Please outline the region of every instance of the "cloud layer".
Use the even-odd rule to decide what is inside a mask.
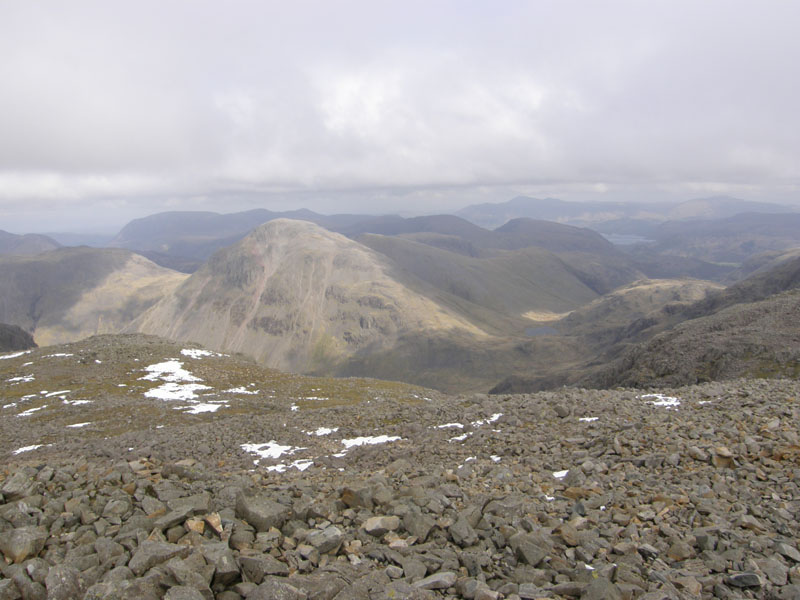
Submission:
[[[687,196],[724,192],[784,200],[794,198],[800,182],[800,72],[794,63],[800,54],[800,4],[789,2],[684,1],[622,2],[328,2],[186,1],[133,2],[3,2],[0,13],[0,214],[6,222],[85,212],[108,222],[166,209],[239,209],[254,205],[285,209],[299,202],[320,210],[444,210],[460,206],[465,199],[506,200],[505,193],[631,194],[645,199],[668,193]]]

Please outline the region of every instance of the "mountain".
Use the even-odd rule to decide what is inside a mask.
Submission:
[[[131,221],[108,243],[112,247],[125,248],[143,254],[158,264],[188,272],[194,271],[217,250],[235,243],[260,224],[279,218],[287,218],[310,221],[332,227],[343,227],[367,217],[360,215],[321,215],[305,209],[285,212],[274,212],[263,208],[235,213],[221,214],[213,212],[189,211],[164,212]]]
[[[0,323],[0,352],[7,352],[25,350],[37,347],[31,335],[17,326]]]
[[[138,314],[183,280],[187,276],[160,267],[140,256],[126,250],[79,247],[60,249],[32,256],[0,256],[0,321],[18,326],[32,334],[41,346],[79,339],[95,333],[118,331]]]
[[[53,239],[44,235],[38,234],[31,234],[19,235],[0,230],[0,255],[34,255],[58,248],[61,245]]]
[[[714,196],[689,200],[678,204],[670,208],[666,215],[669,220],[706,219],[724,219],[745,213],[794,213],[798,212],[797,208],[775,203],[749,201],[727,196]]]
[[[781,214],[745,213],[724,219],[665,222],[652,233],[655,242],[646,249],[650,252],[694,258],[712,262],[740,263],[757,254],[769,251],[782,251],[800,246],[800,213]]]
[[[220,351],[246,353],[267,366],[295,371],[317,373],[336,373],[339,366],[352,357],[391,348],[402,335],[424,332],[428,335],[457,332],[470,337],[486,337],[481,330],[407,285],[407,276],[378,253],[341,235],[326,230],[309,222],[277,219],[260,226],[238,243],[219,251],[170,295],[159,302],[137,319],[131,328],[146,333],[158,333],[174,339],[195,341]]]

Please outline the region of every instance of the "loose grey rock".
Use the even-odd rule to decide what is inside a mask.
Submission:
[[[263,554],[254,556],[243,556],[239,558],[239,562],[242,572],[248,580],[258,584],[262,582],[265,576],[273,575],[278,576],[289,576],[289,568],[287,564],[280,561],[268,554]]]
[[[273,500],[264,494],[260,494],[249,496],[242,493],[237,497],[236,504],[236,516],[245,520],[259,532],[266,532],[273,528],[280,529],[289,517],[291,512],[289,508]]]
[[[80,573],[77,569],[64,565],[56,565],[49,569],[45,581],[45,586],[47,590],[47,596],[48,600],[71,600],[75,598],[79,598],[85,593],[85,586]]]
[[[37,556],[44,547],[47,537],[47,533],[36,527],[21,527],[8,532],[3,532],[0,536],[0,550],[8,560],[19,564],[29,558]]]
[[[323,530],[314,531],[306,537],[307,543],[314,547],[321,555],[330,552],[335,553],[339,548],[344,538],[344,533],[338,527],[331,525]]]
[[[371,535],[379,537],[390,531],[394,531],[398,529],[400,525],[400,519],[396,516],[375,516],[366,520],[363,525],[364,530]]]
[[[300,589],[284,581],[274,578],[270,578],[246,595],[247,600],[307,600],[307,594]]]
[[[457,575],[453,572],[444,571],[436,573],[418,581],[413,584],[414,587],[422,589],[431,590],[446,589],[453,586],[457,579]]]
[[[744,572],[729,576],[725,580],[726,583],[732,586],[740,588],[749,588],[762,587],[763,581],[761,577],[755,572]]]
[[[163,563],[175,557],[185,558],[190,553],[191,549],[186,546],[181,546],[164,542],[152,541],[146,540],[140,545],[128,564],[128,566],[134,574],[140,576],[153,567]]]

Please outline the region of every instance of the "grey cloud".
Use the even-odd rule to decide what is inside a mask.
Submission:
[[[460,206],[464,199],[505,200],[504,193],[540,192],[563,197],[590,194],[649,197],[723,191],[784,200],[796,197],[800,178],[800,119],[797,115],[800,75],[792,63],[800,48],[793,26],[800,21],[800,4],[717,1],[693,2],[443,2],[374,3],[365,1],[304,3],[294,6],[276,2],[52,2],[0,4],[0,132],[0,216],[4,221],[101,208],[111,220],[168,208],[247,208],[251,202],[378,210],[444,210]]]

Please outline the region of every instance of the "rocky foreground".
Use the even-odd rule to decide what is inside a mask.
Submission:
[[[510,396],[445,396],[417,388],[359,380],[316,380],[276,374],[240,360],[173,345],[155,338],[106,337],[54,349],[48,347],[0,361],[0,456],[4,464],[0,484],[0,600],[22,598],[317,599],[464,598],[469,599],[800,598],[800,553],[797,546],[800,501],[799,382],[789,380],[745,380],[659,391],[659,396],[639,390],[574,390]]]

